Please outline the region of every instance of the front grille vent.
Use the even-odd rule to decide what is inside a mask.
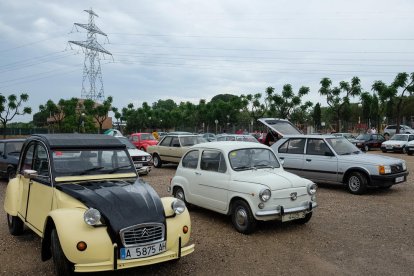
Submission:
[[[163,241],[164,239],[165,228],[164,224],[157,223],[155,224],[141,224],[122,229],[120,232],[122,242],[125,247],[138,246],[159,242]]]

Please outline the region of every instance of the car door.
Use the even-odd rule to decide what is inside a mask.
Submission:
[[[196,193],[197,187],[197,177],[200,173],[198,167],[199,154],[199,150],[192,150],[185,154],[182,160],[181,165],[177,170],[177,174],[184,179],[182,183],[186,199],[189,202],[198,205],[198,198]]]
[[[306,139],[304,138],[291,138],[286,140],[277,150],[279,159],[283,161],[283,166],[286,170],[303,177],[307,177],[306,172],[302,171],[304,160],[304,151]]]
[[[44,232],[44,225],[46,218],[51,210],[52,206],[53,192],[53,187],[51,181],[50,163],[49,156],[47,149],[42,143],[36,143],[35,145],[32,165],[31,169],[37,171],[37,176],[28,181],[28,196],[27,201],[26,222],[40,232]]]
[[[172,136],[166,136],[157,146],[153,146],[157,149],[154,151],[157,151],[160,156],[162,160],[167,161],[171,161],[170,154],[170,147],[172,139]]]
[[[183,154],[183,150],[184,150],[181,145],[179,137],[175,136],[172,139],[171,144],[168,155],[169,161],[176,163],[180,163],[179,162]]]
[[[226,211],[228,198],[228,191],[230,176],[227,170],[226,162],[223,154],[218,150],[208,149],[210,150],[203,150],[200,159],[200,168],[196,176],[196,182],[195,193],[198,199],[199,205],[206,208],[220,212]]]
[[[337,172],[338,168],[338,162],[337,158],[324,139],[320,138],[308,138],[306,145],[306,153],[304,157],[303,170],[307,177],[307,178],[312,180],[316,182],[320,181],[323,182],[337,182],[338,176]]]

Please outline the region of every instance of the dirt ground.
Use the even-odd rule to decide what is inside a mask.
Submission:
[[[407,182],[394,186],[389,190],[372,190],[361,196],[351,195],[343,187],[328,185],[320,185],[318,192],[318,207],[309,223],[305,225],[298,225],[291,223],[284,224],[272,222],[260,223],[256,232],[248,236],[240,234],[234,230],[230,218],[199,208],[192,209],[190,213],[193,227],[191,242],[195,244],[195,252],[179,261],[122,271],[103,273],[102,275],[224,275],[364,275],[414,275],[414,156],[389,153],[385,155],[406,159],[410,174]],[[0,182],[0,275],[53,275],[52,261],[42,262],[40,258],[40,238],[28,229],[22,236],[14,237],[9,234],[3,204],[6,182]],[[175,166],[167,166],[160,169],[155,169],[143,179],[152,184],[161,196],[168,196],[167,184],[175,172]],[[378,154],[384,154],[379,151],[374,152]]]

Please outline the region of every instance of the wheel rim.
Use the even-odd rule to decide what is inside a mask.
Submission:
[[[404,146],[402,151],[404,152],[402,153],[406,153],[406,148]]]
[[[238,207],[235,214],[235,219],[236,223],[240,226],[245,226],[247,222],[247,212],[244,208]]]
[[[179,199],[184,201],[185,195],[184,197],[184,192],[180,189],[178,190],[177,191],[175,196],[178,200]]]
[[[157,167],[159,163],[159,161],[158,156],[154,156],[154,166],[156,166]]]
[[[361,185],[359,178],[355,176],[351,176],[348,181],[349,187],[352,191],[358,191]]]
[[[365,145],[365,151],[369,151],[369,149],[368,145]]]

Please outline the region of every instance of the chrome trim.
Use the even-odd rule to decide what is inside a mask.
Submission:
[[[121,240],[125,248],[126,247],[130,247],[146,245],[164,241],[165,239],[165,225],[161,223],[144,223],[142,224],[134,225],[120,230],[120,234]],[[161,237],[157,239],[153,239],[146,241],[142,242],[138,242],[135,240],[142,238],[144,235],[144,233],[141,234],[141,236],[137,237],[137,234],[133,233],[135,241],[134,243],[126,243],[125,240],[125,234],[130,231],[138,230],[139,229],[146,228],[149,227],[159,227],[157,228],[161,230],[161,235],[156,235]]]
[[[255,215],[259,217],[268,216],[281,215],[281,206],[278,206],[276,210],[257,211],[255,214]],[[287,209],[284,209],[284,214],[294,213],[304,211],[309,211],[309,202],[306,202],[306,205],[301,206]],[[312,210],[318,206],[319,205],[315,202],[312,202]]]

